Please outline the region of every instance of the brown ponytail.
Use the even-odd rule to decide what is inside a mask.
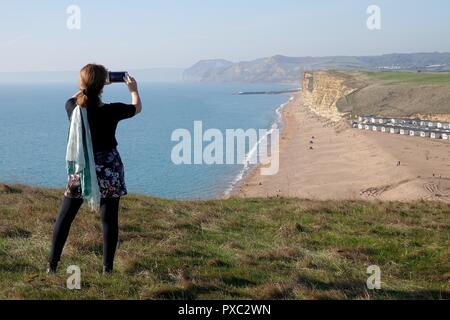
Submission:
[[[93,64],[89,64],[81,69],[80,74],[80,92],[76,98],[77,105],[85,108],[98,106],[101,101],[101,94],[107,78],[107,72],[106,68],[101,65]]]

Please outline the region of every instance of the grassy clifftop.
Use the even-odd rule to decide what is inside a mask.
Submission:
[[[16,185],[8,186],[0,184],[0,299],[82,299],[90,298],[179,299],[228,298],[273,299],[313,299],[450,298],[450,205],[420,202],[410,204],[370,202],[323,202],[293,199],[238,199],[207,201],[175,201],[135,195],[125,197],[121,205],[120,224],[120,241],[117,257],[117,271],[111,276],[101,276],[101,225],[98,216],[82,209],[74,224],[59,273],[55,275],[47,275],[43,272],[47,255],[51,230],[61,199],[61,191]],[[82,291],[70,291],[65,288],[66,279],[65,268],[74,264],[82,268]],[[366,270],[369,265],[378,265],[382,272],[382,290],[372,291],[366,289]]]
[[[364,73],[369,79],[385,81],[388,81],[392,83],[410,83],[426,85],[439,84],[445,84],[450,85],[450,73],[430,73],[424,72],[420,73],[416,72],[393,71],[391,72],[368,72]]]
[[[355,83],[359,82],[359,89],[337,102],[337,109],[342,112],[348,112],[354,115],[377,115],[389,117],[420,117],[444,120],[448,121],[450,113],[450,73],[437,73],[397,72],[394,71],[390,72],[368,72],[352,73],[351,76]]]

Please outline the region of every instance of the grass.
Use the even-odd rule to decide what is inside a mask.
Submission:
[[[419,73],[417,72],[395,71],[391,71],[389,72],[365,72],[369,79],[395,82],[402,82],[417,84],[450,84],[450,73],[429,73],[423,72]]]
[[[44,272],[52,227],[61,199],[61,191],[16,185],[10,186],[0,185],[0,299],[446,299],[450,298],[450,205],[438,203],[417,202],[409,204],[353,201],[330,201],[324,202],[284,198],[266,199],[195,201],[175,201],[135,195],[126,196],[121,203],[120,224],[120,241],[116,262],[117,271],[111,276],[101,275],[101,226],[98,215],[81,210],[72,228],[58,275],[46,275]],[[82,268],[82,290],[70,291],[65,286],[67,276],[64,269],[75,264]],[[366,270],[369,265],[379,265],[382,272],[382,290],[373,291],[366,289]]]

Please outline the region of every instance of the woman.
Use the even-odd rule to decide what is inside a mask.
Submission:
[[[101,96],[104,85],[108,82],[108,72],[102,65],[89,64],[80,70],[80,91],[67,101],[66,109],[70,122],[69,136],[66,159],[68,166],[68,183],[60,211],[54,227],[51,250],[47,272],[56,272],[59,261],[73,221],[84,200],[88,200],[92,207],[97,203],[100,209],[103,228],[103,273],[111,273],[113,269],[113,263],[118,240],[118,213],[120,198],[127,194],[124,178],[124,168],[119,154],[116,148],[117,144],[115,133],[118,122],[124,119],[128,119],[141,112],[142,106],[135,79],[127,75],[124,80],[131,94],[131,104],[116,103],[106,104],[101,102]]]

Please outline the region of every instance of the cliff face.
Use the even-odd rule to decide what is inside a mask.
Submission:
[[[318,115],[330,120],[336,122],[349,115],[355,116],[372,115],[387,117],[401,117],[416,118],[446,121],[450,118],[450,82],[446,73],[441,74],[433,73],[380,72],[374,73],[342,71],[317,71],[315,72],[305,72],[302,79],[302,99],[305,106]]]
[[[334,122],[340,121],[345,113],[339,112],[337,105],[338,101],[357,90],[358,88],[348,75],[339,72],[323,71],[318,71],[316,72],[305,72],[302,81],[302,98],[303,104],[315,113],[325,118]]]

